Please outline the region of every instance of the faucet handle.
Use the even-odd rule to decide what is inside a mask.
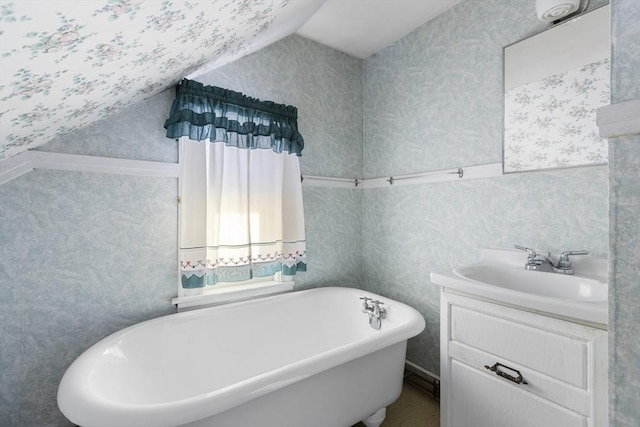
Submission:
[[[568,251],[562,252],[558,261],[558,268],[563,269],[570,269],[571,267],[571,261],[569,260],[569,256],[572,255],[586,255],[590,253],[586,250],[578,250],[576,251]]]
[[[537,255],[536,251],[533,249],[518,245],[514,245],[514,248],[528,252],[528,263],[534,263]]]
[[[383,306],[384,302],[377,300],[373,300],[372,303],[374,307],[374,315],[384,319],[386,318],[386,310]]]
[[[368,297],[361,297],[358,299],[363,300],[362,311],[365,312],[370,309],[372,308],[372,304],[369,302],[373,301],[373,299]]]
[[[536,251],[533,249],[518,245],[514,245],[514,248],[517,249],[525,251],[527,251],[531,257],[536,255]]]

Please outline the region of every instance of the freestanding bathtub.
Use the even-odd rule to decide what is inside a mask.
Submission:
[[[385,407],[400,397],[407,340],[424,330],[425,322],[421,315],[410,306],[367,292],[350,288],[319,288],[165,316],[126,328],[98,342],[74,361],[63,377],[58,390],[58,407],[71,422],[86,427],[166,427],[170,426],[211,427],[347,427],[362,420],[367,426],[379,426],[385,416]],[[371,327],[359,298],[365,296],[383,301],[387,314],[379,331]]]

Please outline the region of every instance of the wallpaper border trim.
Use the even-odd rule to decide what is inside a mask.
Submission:
[[[332,177],[316,176],[302,175],[301,177],[303,186],[323,187],[340,188],[361,188],[362,180],[357,178],[342,178]]]
[[[46,152],[29,150],[2,161],[0,161],[0,185],[12,180],[34,169],[44,169],[102,173],[126,175],[157,177],[179,177],[179,163],[158,162],[104,157]]]
[[[5,160],[0,160],[0,186],[22,175],[35,169],[59,170],[156,177],[180,177],[180,163],[173,163],[70,154],[28,150]],[[493,163],[488,164],[463,167],[464,173],[462,177],[452,173],[448,170],[432,171],[416,174],[399,175],[393,176],[393,184],[390,184],[390,177],[383,177],[364,179],[315,176],[301,176],[304,186],[360,189],[375,188],[474,179],[502,176],[502,163]]]
[[[599,127],[600,136],[609,138],[626,135],[636,134],[640,134],[640,99],[639,99],[608,105],[597,109],[597,124]]]

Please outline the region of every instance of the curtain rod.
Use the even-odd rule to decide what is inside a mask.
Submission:
[[[393,185],[395,181],[416,178],[438,175],[447,175],[454,174],[458,175],[458,178],[462,178],[464,176],[464,172],[462,167],[458,167],[455,171],[440,171],[420,173],[404,175],[398,176],[394,178],[393,176],[389,177],[386,181],[391,185]]]
[[[425,184],[424,183],[459,180],[463,178],[468,179],[473,179],[494,177],[503,175],[502,166],[502,162],[495,163],[469,166],[443,170],[385,177],[378,177],[362,179],[358,178],[343,178],[319,176],[314,176],[300,175],[301,181],[308,185],[315,186],[353,188],[354,186],[360,188],[378,188],[396,185]]]

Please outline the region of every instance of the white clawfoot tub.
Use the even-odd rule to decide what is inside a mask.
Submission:
[[[425,322],[421,315],[409,306],[368,292],[349,288],[319,288],[165,316],[132,326],[107,337],[84,352],[69,368],[62,379],[58,392],[58,406],[72,423],[88,427],[167,427],[171,426],[260,427],[348,427],[361,420],[369,427],[379,426],[384,418],[385,408],[400,396],[407,340],[424,330]],[[382,301],[388,312],[380,330],[373,330],[359,298],[364,296]]]

